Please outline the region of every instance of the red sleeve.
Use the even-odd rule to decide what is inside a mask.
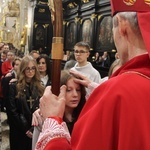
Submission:
[[[2,65],[2,69],[1,67],[2,71],[2,74],[5,75],[8,73],[9,73],[9,72],[12,68],[10,63],[6,61],[7,62],[3,62]]]
[[[2,66],[1,70],[2,68],[2,73],[3,75],[7,74],[7,71],[5,63],[4,64],[3,62]]]
[[[52,150],[50,149],[55,150],[71,150],[71,146],[69,142],[64,138],[56,138],[52,140],[46,145],[47,146],[43,149],[46,150]]]

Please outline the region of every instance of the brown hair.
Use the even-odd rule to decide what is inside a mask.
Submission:
[[[90,47],[88,43],[82,41],[77,43],[76,42],[75,46],[84,47],[89,51],[90,51]]]
[[[20,57],[16,57],[13,61],[12,64],[13,68],[15,65],[17,60],[21,62],[22,59]]]
[[[74,109],[73,113],[73,117],[76,121],[78,117],[86,101],[85,98],[86,93],[85,89],[83,85],[80,85],[81,89],[81,99],[77,107]],[[68,70],[62,70],[61,73],[61,82],[60,80],[61,84],[60,82],[61,85],[66,85],[69,79],[73,78],[74,76],[71,74],[70,74]]]
[[[16,97],[18,98],[23,95],[25,87],[26,87],[25,74],[25,70],[29,63],[29,62],[33,62],[34,65],[36,69],[35,70],[35,74],[31,81],[31,85],[35,86],[37,89],[37,93],[38,91],[39,96],[42,96],[44,91],[44,86],[42,85],[40,76],[37,66],[36,62],[32,56],[27,55],[25,56],[24,56],[19,67],[18,73],[17,78],[18,76],[17,91],[17,95]]]

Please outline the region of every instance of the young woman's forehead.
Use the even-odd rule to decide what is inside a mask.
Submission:
[[[75,82],[74,81],[75,77],[71,77],[67,82],[66,85],[71,87],[75,86],[79,86],[81,85]]]

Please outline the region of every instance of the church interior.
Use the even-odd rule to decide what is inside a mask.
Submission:
[[[52,40],[54,36],[54,28],[55,16],[53,11],[53,7],[52,0],[2,0],[0,3],[0,42],[12,43],[16,49],[24,53],[24,54],[28,54],[32,50],[36,50],[51,56]],[[75,44],[80,41],[84,41],[89,43],[91,51],[89,60],[94,63],[96,51],[101,55],[106,51],[109,55],[110,59],[110,65],[114,60],[116,51],[115,46],[113,41],[112,28],[112,20],[109,0],[62,0],[62,11],[60,10],[58,11],[62,12],[63,16],[62,24],[58,26],[62,26],[63,33],[62,35],[64,40],[63,45],[64,56],[65,55],[72,51]],[[94,64],[96,69],[97,69],[101,72],[102,76],[106,75],[108,71],[108,67],[111,66],[102,67]]]

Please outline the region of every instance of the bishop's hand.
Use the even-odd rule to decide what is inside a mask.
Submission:
[[[45,90],[43,95],[40,100],[40,111],[43,117],[45,118],[49,117],[56,116],[63,118],[65,107],[65,103],[66,87],[65,85],[61,86],[60,91],[60,92],[59,96],[54,95],[51,90],[51,86],[47,86]]]
[[[75,70],[71,69],[70,68],[70,73],[76,77],[74,80],[76,83],[81,84],[87,88],[90,83],[91,85],[92,81],[85,76],[83,75],[79,72]]]

